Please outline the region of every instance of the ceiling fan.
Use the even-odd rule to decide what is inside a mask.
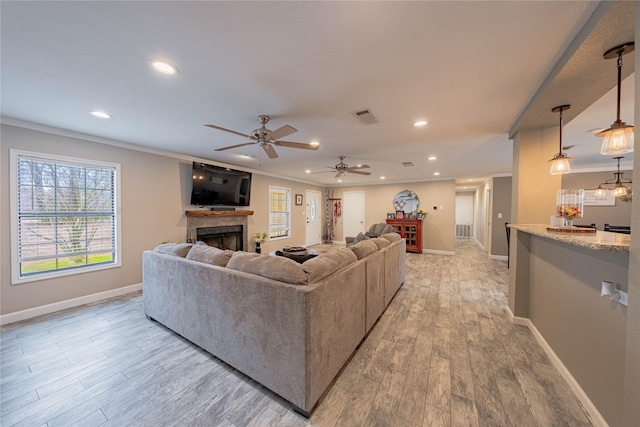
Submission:
[[[371,167],[368,165],[358,165],[350,167],[344,162],[345,156],[339,156],[340,161],[341,162],[333,166],[327,166],[327,168],[333,169],[337,171],[335,178],[339,177],[346,173],[351,173],[363,175],[370,175],[372,172],[362,171],[359,169],[365,169]],[[324,171],[320,172],[314,172],[317,173],[322,173],[330,171]]]
[[[266,115],[259,115],[258,119],[262,126],[252,131],[250,135],[220,127],[212,124],[205,124],[204,126],[249,138],[253,142],[248,142],[216,149],[214,151],[222,151],[249,145],[258,144],[262,147],[265,152],[271,160],[279,157],[272,145],[311,150],[316,150],[320,147],[318,143],[303,143],[284,141],[279,139],[298,131],[289,125],[285,125],[273,131],[267,129],[265,125],[269,122],[270,117]]]

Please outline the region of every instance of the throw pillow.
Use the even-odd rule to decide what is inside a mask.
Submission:
[[[369,237],[365,234],[361,232],[354,238],[353,243],[354,244],[355,244],[361,241],[369,239]]]
[[[303,270],[301,265],[287,258],[239,251],[233,254],[226,267],[235,270],[258,275],[270,279],[292,284],[302,285],[306,285],[309,277],[307,273]]]
[[[235,251],[228,250],[224,250],[214,247],[206,245],[195,245],[189,252],[185,258],[222,267],[225,267]]]
[[[166,244],[161,244],[156,247],[153,251],[169,255],[178,256],[183,258],[187,256],[188,253],[193,246],[193,244],[187,243],[164,243]]]

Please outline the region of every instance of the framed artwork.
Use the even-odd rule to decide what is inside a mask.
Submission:
[[[394,213],[387,213],[387,219],[394,219],[396,218],[396,214]]]
[[[396,211],[396,219],[404,219],[404,212],[402,211]]]
[[[301,194],[296,194],[295,197],[295,205],[302,205],[303,203],[303,195]]]

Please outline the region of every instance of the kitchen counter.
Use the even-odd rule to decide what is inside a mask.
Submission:
[[[599,231],[595,233],[568,233],[564,232],[548,231],[546,225],[536,224],[510,224],[508,227],[531,234],[594,250],[618,252],[629,252],[630,240],[630,235],[618,233]]]

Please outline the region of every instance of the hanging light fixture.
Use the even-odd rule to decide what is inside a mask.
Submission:
[[[597,197],[602,197],[606,196],[606,190],[603,186],[613,185],[612,193],[614,197],[622,197],[626,195],[630,192],[630,189],[623,184],[632,184],[632,180],[628,178],[624,178],[621,176],[625,173],[620,171],[620,160],[624,158],[623,156],[618,156],[613,158],[617,160],[617,172],[614,172],[615,178],[607,180],[599,185],[595,190],[594,195]]]
[[[570,109],[570,105],[562,105],[552,109],[552,112],[559,112],[559,153],[555,154],[553,158],[548,161],[551,162],[550,173],[551,175],[568,174],[571,170],[569,160],[572,160],[572,158],[567,156],[566,154],[562,152],[563,148],[562,140],[563,130],[563,111]]]
[[[599,137],[604,137],[601,149],[601,154],[606,155],[615,155],[627,153],[634,151],[634,129],[633,125],[628,125],[620,120],[621,87],[622,56],[634,50],[634,42],[629,42],[613,48],[604,53],[604,59],[618,58],[617,65],[618,74],[617,77],[617,119],[609,128],[595,135]]]

